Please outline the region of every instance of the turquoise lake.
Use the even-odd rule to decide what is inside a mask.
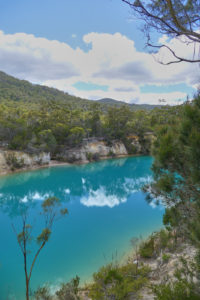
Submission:
[[[141,191],[141,187],[152,180],[151,167],[153,158],[147,156],[135,157],[106,160],[79,166],[60,166],[19,173],[0,177],[0,238],[1,242],[0,251],[0,300],[12,299],[25,300],[25,285],[22,255],[12,228],[12,223],[19,232],[22,220],[20,214],[24,206],[29,206],[29,217],[30,223],[35,225],[33,234],[37,235],[44,226],[42,217],[39,213],[41,202],[49,196],[57,196],[69,210],[69,216],[55,222],[50,240],[42,251],[33,271],[31,282],[32,291],[46,282],[51,285],[52,289],[56,288],[61,282],[69,280],[76,275],[80,276],[83,283],[92,278],[92,274],[101,266],[111,261],[113,256],[119,260],[131,249],[130,241],[132,237],[145,237],[162,226],[162,217],[164,210],[160,207],[148,204],[145,199],[145,194]]]

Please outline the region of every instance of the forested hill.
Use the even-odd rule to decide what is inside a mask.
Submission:
[[[14,77],[10,76],[5,73],[0,71],[0,101],[10,100],[17,101],[27,101],[32,103],[44,101],[51,101],[66,102],[73,106],[73,107],[77,106],[82,107],[90,105],[91,101],[73,96],[56,89],[45,86],[33,84],[29,82],[24,80],[20,80]]]
[[[122,101],[118,101],[110,98],[104,98],[96,101],[101,104],[103,104],[101,103],[113,106],[115,106],[119,107],[123,105],[128,105],[131,109],[138,110],[144,109],[151,110],[157,107],[161,108],[161,105],[157,105],[141,104],[137,104],[131,103],[133,104],[128,104]]]
[[[38,85],[34,85],[26,81],[17,79],[0,72],[0,145],[15,150],[21,150],[33,153],[40,152],[49,152],[54,156],[65,148],[79,147],[85,138],[96,137],[105,140],[109,143],[114,140],[121,140],[125,145],[129,153],[135,153],[135,148],[131,143],[130,136],[137,136],[139,139],[145,154],[151,147],[146,145],[145,136],[146,132],[155,132],[162,124],[174,124],[178,119],[177,114],[180,108],[166,106],[161,108],[155,108],[150,110],[138,109],[131,109],[130,105],[121,104],[120,106],[110,103],[100,103],[96,101],[86,100],[72,96],[52,88]]]
[[[138,109],[152,109],[158,106],[150,105],[146,105],[128,104],[122,101],[118,101],[113,99],[102,99],[97,101],[93,101],[76,97],[69,94],[56,89],[45,86],[37,85],[24,80],[20,80],[11,76],[10,76],[5,73],[0,71],[0,101],[10,100],[17,101],[24,101],[34,103],[40,101],[54,101],[68,103],[72,108],[76,108],[88,109],[94,102],[98,102],[102,110],[106,110],[108,107],[113,106],[119,107],[123,105],[126,105],[135,110]]]

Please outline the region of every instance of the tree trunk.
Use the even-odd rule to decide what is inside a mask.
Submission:
[[[26,280],[26,300],[29,300],[29,281],[27,277]]]

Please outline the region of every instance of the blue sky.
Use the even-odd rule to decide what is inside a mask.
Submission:
[[[145,41],[144,37],[139,29],[141,24],[132,14],[130,8],[120,0],[79,0],[75,1],[63,0],[8,0],[4,1],[0,0],[0,70],[4,71],[19,78],[26,79],[32,82],[52,86],[77,96],[90,99],[97,99],[108,97],[135,103],[158,103],[160,98],[165,99],[167,103],[172,104],[185,99],[187,95],[192,96],[199,80],[198,75],[198,68],[187,64],[174,65],[167,67],[159,65],[145,47]],[[171,40],[176,50],[188,52],[192,49],[183,49],[179,42]],[[167,41],[165,37],[161,37],[156,32],[153,39]],[[169,54],[161,53],[162,57]]]
[[[130,8],[119,0],[79,0],[75,1],[69,0],[16,0],[0,0],[1,9],[0,12],[0,28],[6,33],[10,33],[23,32],[33,34],[37,37],[45,37],[51,40],[57,40],[68,43],[73,47],[80,46],[84,47],[84,43],[82,43],[82,36],[90,32],[109,33],[113,34],[119,32],[135,40],[137,49],[144,49],[144,44],[141,39],[141,32],[137,29],[139,29],[138,21],[133,24],[131,20]],[[72,34],[77,34],[77,39],[72,38]]]

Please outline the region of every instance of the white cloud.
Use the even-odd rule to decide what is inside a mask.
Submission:
[[[159,38],[158,43],[162,45],[163,44],[164,44],[169,40],[168,36],[164,34],[165,35],[161,35],[163,36]]]
[[[70,189],[68,188],[63,191],[67,194],[70,194]]]
[[[183,82],[195,87],[200,80],[199,70],[198,66],[183,63],[169,66],[164,66],[157,63],[151,54],[137,51],[133,41],[119,33],[112,34],[102,33],[90,33],[82,37],[85,44],[90,45],[90,50],[86,51],[79,48],[73,49],[68,44],[53,40],[49,40],[45,38],[38,38],[33,35],[23,33],[9,34],[5,34],[0,30],[0,65],[1,70],[17,77],[53,87],[63,90],[73,95],[85,98],[96,99],[107,97],[129,102],[146,103],[159,103],[159,99],[165,98],[169,103],[174,104],[176,100],[185,98],[187,94],[180,92],[153,94],[154,93],[142,94],[140,91],[140,85],[151,84],[155,85],[166,84],[174,84]],[[99,90],[83,91],[77,90],[73,85],[79,81],[108,86],[108,91]],[[172,40],[168,42],[179,52],[184,50],[188,56],[193,49],[177,40]],[[164,48],[159,52],[159,59],[167,59],[169,55]],[[159,41],[162,42],[167,42],[167,37],[163,36]]]
[[[106,187],[102,186],[95,190],[91,189],[81,198],[80,202],[84,205],[88,207],[92,207],[96,206],[98,207],[102,207],[106,206],[112,208],[119,205],[123,203],[126,203],[128,198],[130,195],[135,193],[141,191],[141,187],[145,184],[152,182],[152,177],[150,176],[144,176],[146,177],[134,178],[125,178],[125,181],[122,186],[123,190],[123,195],[112,194],[106,190]],[[82,180],[85,191],[87,191],[86,185],[86,179]]]
[[[22,203],[27,203],[28,201],[28,197],[26,196],[24,196],[21,200]]]
[[[111,208],[112,208],[119,205],[119,204],[124,203],[127,201],[127,198],[122,198],[118,197],[115,195],[107,195],[105,189],[102,187],[100,187],[100,188],[94,191],[95,190],[90,190],[88,196],[85,196],[81,198],[80,202],[84,205],[88,207],[99,206],[97,207],[102,207],[107,206]]]
[[[125,181],[123,185],[124,190],[127,194],[127,195],[135,193],[140,191],[142,186],[146,185],[151,183],[153,179],[152,176],[144,176],[146,177],[132,178],[125,178]]]
[[[42,194],[36,191],[36,192],[29,195],[29,198],[34,200],[38,200],[42,201],[50,197],[50,193],[48,193]]]
[[[51,196],[51,193],[43,193],[45,194],[39,193],[37,190],[36,192],[30,193],[26,195],[22,198],[21,197],[20,202],[25,203],[27,203],[29,201],[43,201]]]

